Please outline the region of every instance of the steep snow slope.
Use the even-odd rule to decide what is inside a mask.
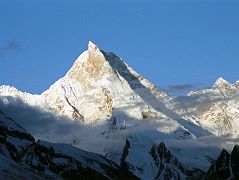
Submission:
[[[177,97],[171,100],[171,108],[178,112],[182,116],[194,120],[194,124],[195,123],[207,130],[216,135],[234,134],[239,134],[239,91],[238,80],[236,83],[232,84],[220,77],[214,84],[211,88],[189,93],[186,97]]]

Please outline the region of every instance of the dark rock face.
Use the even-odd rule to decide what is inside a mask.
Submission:
[[[197,168],[193,168],[193,169],[188,171],[187,175],[187,179],[190,180],[201,180],[205,178],[205,174],[207,174],[202,170]]]
[[[10,156],[13,160],[18,161],[20,160],[25,151],[29,144],[34,143],[35,139],[12,119],[8,117],[1,111],[0,112],[0,153]],[[18,143],[17,144],[17,145],[14,144]]]
[[[187,172],[186,168],[179,162],[177,158],[172,155],[170,151],[166,148],[165,144],[161,142],[158,146],[154,144],[151,150],[151,154],[154,160],[156,165],[159,167],[158,172],[156,176],[156,179],[181,179],[181,176],[184,175],[186,176]]]
[[[138,179],[125,168],[120,167],[115,163],[98,154],[88,152],[78,149],[66,144],[55,144],[47,142],[41,141],[35,142],[34,138],[13,120],[0,111],[0,161],[2,160],[1,157],[9,160],[15,163],[16,167],[20,167],[24,169],[29,169],[29,173],[34,172],[38,176],[43,179],[47,178],[62,179],[131,179]],[[15,179],[19,179],[17,174],[12,174],[9,176]],[[0,162],[0,169],[6,170],[2,167]],[[3,178],[0,170],[0,179]],[[26,178],[31,179],[26,173]]]
[[[230,171],[229,167],[230,159],[230,155],[226,150],[222,150],[222,151],[219,157],[214,164],[212,164],[207,173],[206,177],[208,177],[205,179],[228,179],[226,178],[230,177]]]
[[[221,180],[226,179],[239,179],[239,146],[237,145],[235,145],[231,154],[230,154],[225,150],[223,149],[220,155],[216,161],[212,164],[207,173],[205,179],[217,179]]]
[[[43,146],[38,143],[37,143],[28,149],[22,160],[31,167],[39,172],[44,173],[44,171],[48,170],[58,175],[59,175],[65,179],[72,179],[86,178],[108,179],[99,173],[95,170],[86,166],[82,165],[82,163],[74,158],[64,154],[56,153],[54,149],[51,147],[47,147]],[[113,169],[112,171],[116,169],[111,168]]]
[[[232,171],[234,175],[234,177],[235,177],[239,178],[239,146],[237,145],[235,145],[231,154],[231,163]]]
[[[129,152],[130,145],[130,141],[126,139],[126,142],[123,152],[121,159],[121,166],[127,167],[127,163],[125,163],[125,160]]]
[[[69,145],[63,144],[54,144],[42,141],[38,141],[32,148],[29,148],[24,158],[26,163],[28,164],[33,168],[39,171],[49,170],[59,175],[65,179],[75,179],[73,178],[80,179],[78,178],[90,179],[95,178],[100,179],[115,178],[113,179],[120,178],[125,178],[132,179],[136,178],[125,169],[123,169],[113,162],[107,159],[100,155],[83,151],[84,150],[77,149]],[[72,155],[74,153],[75,157]],[[38,162],[37,164],[34,162]]]

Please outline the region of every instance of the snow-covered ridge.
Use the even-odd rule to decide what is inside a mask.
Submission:
[[[236,81],[236,82],[232,84],[223,78],[221,77],[219,78],[218,78],[212,86],[213,87],[197,91],[193,91],[187,94],[187,96],[196,96],[202,94],[209,93],[213,94],[217,94],[221,95],[223,93],[233,93],[239,89],[239,81]]]
[[[239,134],[239,90],[238,81],[232,84],[221,77],[216,81],[211,88],[206,89],[193,92],[190,92],[187,96],[178,98],[177,97],[172,101],[174,105],[175,111],[176,111],[186,118],[195,119],[196,123],[200,124],[203,128],[208,130],[216,135],[235,134]]]
[[[1,85],[0,88],[0,96],[2,97],[13,97],[18,98],[23,101],[23,102],[33,106],[40,106],[44,105],[45,101],[40,95],[33,95],[29,93],[25,92],[23,92],[19,90],[12,86],[5,85]],[[7,98],[5,98],[4,102],[8,103],[8,102]]]

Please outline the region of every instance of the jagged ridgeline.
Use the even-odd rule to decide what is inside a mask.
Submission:
[[[237,145],[235,145],[230,155],[227,151],[223,149],[220,155],[217,159],[211,166],[208,172],[207,173],[207,179],[239,179],[239,146]]]

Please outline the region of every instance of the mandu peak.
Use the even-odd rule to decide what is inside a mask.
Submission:
[[[217,79],[210,88],[188,93],[186,96],[172,97],[136,72],[120,58],[112,52],[106,52],[93,43],[89,41],[88,49],[79,56],[64,77],[58,80],[40,95],[33,95],[29,93],[20,91],[14,87],[4,85],[0,86],[0,177],[5,178],[43,179],[52,178],[62,179],[87,178],[117,179],[121,178],[128,179],[216,179],[239,178],[239,124],[239,81],[232,84],[222,78]]]

